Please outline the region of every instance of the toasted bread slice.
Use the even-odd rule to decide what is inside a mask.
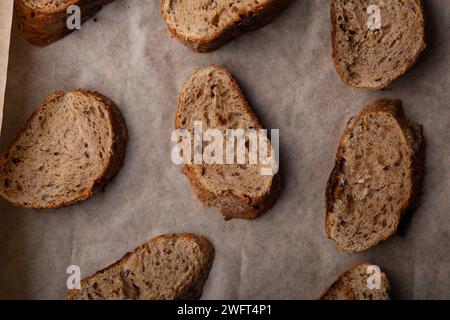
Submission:
[[[265,164],[251,164],[247,160],[244,164],[184,164],[182,171],[188,178],[199,199],[205,203],[219,208],[226,220],[234,218],[254,219],[262,214],[272,207],[276,200],[281,188],[280,178],[278,173],[274,175],[261,175],[261,169]],[[194,123],[199,120],[202,124],[203,131],[210,129],[220,130],[224,136],[227,129],[262,129],[262,128],[236,82],[226,70],[217,66],[210,66],[195,71],[184,84],[179,96],[175,124],[175,129],[186,129],[193,134]],[[248,146],[246,146],[246,154],[248,154]]]
[[[359,1],[347,0],[331,0],[332,43],[334,63],[337,71],[345,83],[353,87],[380,89],[385,87],[405,73],[416,61],[419,55],[425,48],[425,22],[422,0],[395,1],[373,0],[363,0]],[[381,29],[376,25],[378,12],[379,7],[381,22]]]
[[[0,194],[14,205],[31,208],[56,208],[69,205],[88,198],[101,189],[113,178],[122,166],[127,142],[127,129],[123,118],[115,104],[107,98],[97,93],[79,90],[68,92],[56,92],[44,100],[26,123],[23,129],[7,149],[0,157]]]
[[[201,52],[207,52],[215,50],[246,31],[254,30],[263,26],[272,20],[272,18],[291,0],[219,0],[215,1],[195,0],[161,0],[161,14],[166,23],[171,34],[180,40],[186,45],[196,51]]]
[[[85,22],[96,14],[101,9],[103,5],[113,1],[114,0],[15,0],[16,9],[18,14],[19,22],[19,27],[24,38],[34,45],[43,47],[62,38],[73,31],[67,27],[67,19],[70,15],[66,10],[72,5],[76,5],[80,8],[81,14],[81,22]]]
[[[424,168],[425,156],[425,146],[422,135],[422,127],[408,120],[404,114],[400,101],[380,100],[365,108],[357,117],[350,120],[340,140],[334,168],[329,179],[326,194],[326,213],[325,226],[328,237],[336,241],[338,248],[351,252],[362,251],[374,246],[395,233],[401,218],[411,207],[420,188]]]
[[[124,299],[131,300],[180,300],[197,299],[201,297],[204,284],[207,278],[214,259],[214,248],[205,238],[186,233],[165,235],[154,238],[126,255],[117,262],[108,267],[81,281],[81,290],[73,289],[68,291],[67,298],[74,300],[120,300]]]
[[[381,272],[380,277],[380,284],[379,288],[374,287],[371,289],[368,282],[370,276],[374,275],[373,270],[368,269],[371,265],[368,263],[362,263],[351,268],[335,281],[332,285],[321,298],[323,300],[389,300],[389,293],[390,287],[389,282],[385,273]],[[377,284],[375,282],[369,281],[371,285]]]

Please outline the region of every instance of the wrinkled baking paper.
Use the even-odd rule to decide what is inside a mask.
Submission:
[[[2,117],[3,115],[4,97],[7,75],[7,70],[9,54],[9,49],[12,18],[13,6],[13,0],[3,0],[0,5],[0,130],[1,132]]]
[[[428,48],[415,67],[385,91],[368,91],[346,87],[339,78],[331,60],[329,0],[296,0],[270,25],[242,36],[217,51],[206,54],[194,53],[169,36],[160,14],[158,1],[119,0],[107,6],[80,30],[45,48],[33,47],[21,38],[14,22],[11,44],[1,150],[18,132],[20,127],[40,101],[55,90],[67,90],[80,87],[101,92],[117,102],[126,119],[130,136],[124,168],[104,192],[89,200],[68,208],[40,211],[15,208],[1,200],[0,249],[0,298],[65,298],[68,265],[79,265],[83,278],[114,262],[130,250],[157,235],[173,232],[191,232],[208,237],[217,249],[212,269],[204,288],[202,299],[316,299],[344,271],[353,264],[367,261],[381,266],[391,281],[393,299],[450,299],[450,213],[450,94],[450,43],[447,38],[450,27],[450,1],[426,0],[428,27]],[[214,63],[224,66],[235,76],[262,123],[267,129],[280,129],[280,170],[284,181],[283,190],[274,208],[254,221],[234,220],[225,222],[216,208],[207,208],[198,201],[187,180],[171,161],[171,137],[178,94],[183,83],[196,68]],[[417,208],[400,230],[400,234],[365,252],[349,254],[338,251],[333,241],[327,239],[324,230],[324,195],[328,176],[332,169],[338,140],[349,118],[355,115],[365,106],[379,98],[397,98],[403,100],[406,115],[423,125],[427,144],[427,165],[424,186]]]

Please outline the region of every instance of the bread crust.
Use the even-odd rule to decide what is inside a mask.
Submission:
[[[151,239],[144,244],[127,253],[120,259],[114,263],[98,271],[94,274],[81,280],[81,287],[87,284],[87,282],[101,276],[102,273],[117,266],[124,264],[138,252],[144,248],[152,245],[161,240],[167,240],[175,238],[184,239],[190,241],[194,241],[199,247],[204,256],[199,271],[195,272],[193,278],[190,279],[189,284],[183,287],[177,288],[174,300],[196,300],[201,297],[203,290],[203,286],[207,279],[214,260],[215,250],[213,246],[205,237],[199,236],[189,233],[181,233],[177,234],[171,234],[161,235]],[[69,289],[66,295],[66,299],[71,300],[75,300],[77,291],[76,289]]]
[[[68,7],[72,5],[76,5],[80,7],[81,11],[81,19],[83,23],[99,12],[104,5],[114,0],[71,0],[59,8],[33,8],[22,0],[15,0],[15,6],[19,22],[19,28],[24,38],[32,44],[37,46],[44,47],[62,38],[75,30],[69,30],[65,24],[69,15],[66,12]]]
[[[367,263],[360,263],[354,265],[340,275],[336,281],[334,281],[322,295],[320,299],[321,300],[330,300],[328,296],[335,285],[339,283],[347,274],[351,273],[356,269],[362,267],[368,267],[373,264]],[[382,272],[382,275],[384,275],[383,280],[383,285],[385,286],[388,293],[389,295],[390,289],[390,284],[388,279],[386,275]],[[346,290],[345,294],[347,298],[347,300],[355,300],[355,296],[351,290]]]
[[[389,100],[383,99],[377,101],[363,109],[359,115],[350,119],[346,128],[340,138],[334,167],[328,180],[325,195],[326,208],[325,225],[325,232],[328,238],[332,239],[331,234],[331,229],[332,209],[334,201],[334,193],[337,182],[337,175],[341,168],[343,161],[343,151],[342,147],[344,138],[352,131],[356,122],[370,113],[379,112],[389,113],[396,120],[400,127],[405,139],[410,147],[413,151],[411,158],[411,172],[410,176],[411,188],[406,204],[401,210],[400,219],[412,210],[421,189],[425,167],[426,156],[425,149],[425,141],[422,132],[422,126],[417,124],[406,118],[400,100]],[[374,246],[381,242],[386,240],[395,233],[398,228],[398,224],[394,231],[380,238]],[[338,249],[345,250],[338,245]]]
[[[342,80],[346,85],[364,89],[377,89],[375,90],[383,89],[390,85],[394,81],[398,79],[416,64],[421,54],[426,48],[427,46],[425,38],[425,16],[424,9],[423,0],[418,0],[418,4],[420,5],[421,23],[420,21],[422,31],[420,40],[421,44],[420,48],[413,59],[407,64],[403,64],[400,71],[397,76],[380,82],[379,86],[368,86],[360,85],[353,83],[350,79],[346,74],[344,70],[341,69],[338,59],[338,50],[336,38],[337,38],[338,27],[338,23],[337,18],[335,14],[335,0],[331,0],[330,8],[331,26],[332,55],[333,62],[336,70]]]
[[[175,37],[188,47],[197,52],[204,53],[213,51],[219,48],[245,32],[259,29],[273,20],[287,5],[291,0],[274,0],[267,4],[260,4],[252,10],[240,12],[239,19],[236,19],[227,24],[223,29],[203,38],[195,38],[184,35],[177,31],[175,27],[171,25],[167,16],[163,10],[161,9],[161,14],[172,36]],[[160,0],[162,9],[163,4],[166,0]]]
[[[233,219],[243,219],[252,220],[262,215],[271,208],[273,207],[278,197],[282,187],[280,177],[278,173],[274,176],[271,187],[267,193],[256,198],[250,198],[239,195],[229,190],[219,195],[214,194],[205,188],[199,183],[198,178],[190,165],[183,165],[182,170],[183,174],[185,174],[194,190],[199,200],[208,205],[216,205],[216,203],[222,199],[229,205],[220,206],[219,209],[226,221]]]
[[[113,134],[112,138],[112,151],[109,163],[103,170],[98,179],[96,179],[90,188],[86,188],[86,190],[78,195],[75,199],[56,205],[38,206],[16,202],[11,199],[5,198],[15,206],[19,207],[39,209],[55,209],[72,205],[76,203],[89,198],[98,192],[104,190],[105,186],[115,177],[124,164],[124,160],[128,138],[128,134],[125,121],[117,106],[108,98],[99,93],[77,89],[72,92],[78,92],[84,95],[88,95],[92,98],[97,99],[106,107],[109,114],[111,130]],[[0,156],[0,163],[3,163],[7,159],[11,149],[15,144],[24,130],[28,127],[33,118],[35,118],[49,102],[65,94],[65,92],[57,91],[44,100],[26,121],[22,129],[8,146],[5,153]]]
[[[235,192],[229,190],[217,196],[205,188],[199,181],[198,177],[195,172],[195,165],[182,165],[182,173],[186,175],[198,198],[205,204],[217,206],[221,212],[225,220],[230,220],[234,218],[251,220],[260,216],[273,207],[282,189],[281,177],[279,172],[273,176],[271,186],[267,193],[255,198],[251,198],[236,194]],[[231,80],[231,90],[237,93],[241,101],[244,108],[251,118],[255,125],[255,129],[263,129],[234,77],[225,69],[217,65],[211,66],[225,73]],[[183,129],[182,123],[178,123],[180,106],[185,103],[181,98],[183,95],[183,90],[179,96],[177,111],[175,118],[175,129]],[[192,73],[191,78],[204,68],[200,68]]]

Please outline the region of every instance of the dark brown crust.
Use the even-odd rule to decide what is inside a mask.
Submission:
[[[253,10],[240,13],[239,19],[231,22],[221,31],[219,31],[208,37],[197,39],[186,37],[178,32],[174,27],[170,25],[165,13],[161,9],[161,14],[168,27],[169,32],[192,50],[203,53],[213,51],[217,49],[245,32],[255,30],[262,27],[267,24],[286,7],[291,0],[275,0],[266,5],[259,5]],[[166,0],[160,0],[162,8],[162,3]]]
[[[195,241],[199,246],[204,258],[199,269],[185,286],[177,289],[174,300],[196,300],[200,298],[202,294],[204,284],[207,279],[214,260],[215,252],[214,248],[210,242],[206,238],[189,233],[180,233],[178,234],[171,234],[158,236],[149,240],[148,242],[138,247],[124,255],[121,259],[110,265],[98,271],[93,275],[86,278],[81,281],[81,287],[87,285],[88,281],[94,279],[99,276],[105,271],[126,262],[131,257],[137,252],[139,252],[144,247],[152,246],[157,241],[175,238],[183,238],[188,241]],[[66,299],[71,300],[75,300],[77,291],[76,289],[70,289],[66,295]]]
[[[267,193],[255,198],[250,198],[238,195],[229,190],[219,196],[215,195],[203,187],[200,183],[194,171],[194,165],[184,165],[181,171],[185,174],[198,197],[202,202],[208,205],[214,205],[218,207],[224,217],[225,221],[235,218],[252,220],[260,216],[273,207],[277,199],[282,188],[281,180],[279,172],[273,176],[272,184]],[[225,73],[231,80],[232,86],[231,90],[238,94],[244,107],[254,123],[255,129],[261,129],[262,127],[236,81],[229,72],[225,69],[214,64],[213,67]],[[175,129],[183,129],[182,125],[178,122],[179,116],[180,105],[185,104],[182,100],[183,90],[179,97],[177,112],[175,118]],[[203,69],[203,67],[193,72],[191,77]]]
[[[272,208],[276,201],[281,190],[281,180],[278,173],[274,176],[271,187],[267,193],[256,199],[249,198],[237,195],[231,191],[227,191],[222,194],[217,196],[210,192],[201,185],[191,166],[185,165],[182,169],[183,174],[185,174],[188,179],[198,198],[204,203],[208,205],[217,205],[225,220],[238,219],[244,219],[251,220],[260,216]],[[219,206],[220,200],[221,198],[232,204],[224,206]]]
[[[178,300],[195,300],[200,299],[203,291],[203,286],[207,279],[214,260],[215,252],[214,248],[210,242],[206,238],[187,233],[179,235],[185,237],[194,241],[201,247],[201,251],[204,253],[205,257],[202,266],[198,272],[194,276],[189,285],[183,288],[183,290],[179,291],[175,298]]]
[[[332,283],[328,289],[323,293],[320,299],[321,300],[334,300],[332,299],[328,299],[328,297],[327,297],[330,293],[330,292],[342,279],[344,277],[348,274],[352,272],[356,269],[360,267],[367,267],[371,265],[373,265],[369,263],[358,263],[360,264],[356,264],[351,267],[346,271],[340,275],[336,281]],[[385,273],[382,272],[382,275],[384,275],[384,277],[386,288],[389,295],[390,289],[390,284],[388,279]],[[349,298],[349,300],[355,300],[354,296],[352,292],[348,292]]]
[[[336,70],[343,82],[350,86],[366,89],[383,89],[385,88],[394,81],[398,79],[416,64],[422,52],[426,49],[425,32],[425,18],[423,0],[419,0],[419,2],[421,9],[420,11],[422,19],[421,24],[422,29],[421,46],[413,59],[407,64],[405,64],[396,77],[380,83],[378,86],[371,87],[367,87],[353,83],[341,68],[337,57],[338,53],[337,43],[336,39],[336,35],[338,31],[338,23],[337,18],[335,14],[335,0],[331,0],[330,5],[331,27],[332,51],[332,56],[335,67]]]
[[[5,199],[9,201],[15,206],[27,208],[42,209],[54,209],[72,205],[78,202],[89,198],[99,191],[103,190],[106,185],[115,177],[123,165],[128,135],[125,121],[117,106],[108,98],[96,92],[92,92],[84,90],[78,89],[73,92],[79,92],[97,99],[106,106],[110,116],[112,132],[112,152],[108,166],[104,168],[104,170],[93,184],[91,188],[87,188],[84,192],[79,194],[77,198],[63,203],[59,205],[35,206],[28,204],[13,202],[5,197]],[[64,92],[56,91],[42,102],[25,123],[21,130],[7,148],[5,153],[0,156],[0,163],[4,163],[5,159],[7,159],[11,149],[21,134],[29,125],[32,119],[36,117],[49,102],[65,94]]]
[[[114,136],[113,137],[112,153],[109,165],[106,169],[101,177],[96,181],[92,191],[94,195],[97,191],[103,191],[105,187],[117,174],[124,165],[124,161],[128,139],[128,133],[125,121],[117,105],[108,98],[96,92],[91,92],[81,91],[87,94],[92,94],[104,104],[109,110],[111,118],[111,124]]]
[[[409,146],[413,151],[411,159],[411,191],[405,206],[401,210],[401,218],[413,208],[415,200],[420,192],[425,168],[425,142],[422,133],[422,126],[415,123],[406,118],[400,100],[379,100],[364,108],[358,116],[351,118],[346,128],[340,138],[334,167],[327,183],[326,194],[326,206],[325,229],[327,235],[331,240],[331,224],[332,214],[331,210],[335,199],[333,197],[337,182],[337,174],[341,168],[343,151],[342,148],[344,138],[351,132],[356,122],[370,113],[380,112],[389,113],[398,123]],[[395,231],[378,240],[377,244],[384,241],[395,233]]]
[[[80,7],[81,11],[81,19],[83,23],[99,12],[104,5],[114,0],[71,0],[65,5],[57,9],[45,8],[35,8],[31,7],[22,0],[15,0],[15,6],[19,21],[19,28],[24,38],[32,44],[37,46],[44,47],[64,37],[74,30],[67,29],[66,22],[69,15],[66,12],[68,7],[72,5],[76,5]]]

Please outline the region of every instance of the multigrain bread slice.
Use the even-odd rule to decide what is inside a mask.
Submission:
[[[394,234],[403,215],[411,209],[414,201],[420,189],[425,163],[425,145],[422,134],[422,127],[406,118],[403,111],[400,101],[380,100],[363,109],[359,115],[350,120],[340,140],[334,168],[329,179],[326,194],[326,211],[325,227],[327,236],[336,241],[338,248],[350,252],[362,251],[374,246]]]
[[[68,290],[67,299],[78,300],[181,300],[199,299],[202,294],[203,286],[207,278],[214,259],[214,248],[206,238],[186,233],[163,235],[151,240],[127,254],[117,262],[87,278],[82,280],[80,290],[74,289]]]
[[[123,118],[117,107],[112,101],[98,93],[80,90],[66,92],[56,92],[44,100],[26,123],[23,129],[0,157],[0,194],[14,205],[31,208],[56,208],[69,205],[88,198],[101,189],[115,176],[123,164],[127,139],[127,129]]]
[[[390,287],[388,279],[385,273],[381,272],[380,277],[380,287],[370,289],[368,283],[369,277],[375,273],[368,268],[372,265],[368,263],[363,263],[354,266],[347,271],[335,281],[329,289],[325,292],[321,298],[321,300],[388,300],[390,299],[389,295]]]
[[[67,19],[70,15],[66,10],[72,5],[76,5],[80,8],[81,14],[81,22],[85,22],[99,12],[104,5],[114,0],[14,0],[19,21],[19,28],[24,38],[34,45],[43,47],[62,38],[73,31],[67,28]]]
[[[234,218],[253,219],[261,215],[274,205],[281,188],[280,176],[278,172],[274,175],[262,175],[261,170],[266,164],[250,164],[247,157],[245,164],[185,164],[181,170],[187,177],[200,200],[206,204],[218,207],[226,220]],[[224,137],[227,129],[263,129],[233,77],[223,68],[214,65],[196,70],[185,83],[179,95],[175,124],[175,129],[187,129],[192,134],[195,121],[201,121],[203,131],[210,129],[217,129],[221,131]],[[271,154],[273,154],[273,147],[269,144]],[[246,155],[248,155],[248,145],[246,145]]]
[[[332,35],[333,58],[336,69],[343,81],[350,86],[365,88],[382,89],[405,73],[417,61],[419,54],[426,48],[425,37],[425,21],[422,0],[395,0],[391,1],[379,0],[331,0],[331,13]],[[381,15],[381,29],[367,27],[368,21],[373,23],[372,17],[377,12],[368,10],[370,5],[379,7]]]
[[[258,29],[272,20],[287,4],[291,0],[218,0],[214,1],[206,0],[161,0],[161,14],[166,23],[171,34],[193,50],[200,52],[207,52],[215,50],[241,34],[247,31]]]

